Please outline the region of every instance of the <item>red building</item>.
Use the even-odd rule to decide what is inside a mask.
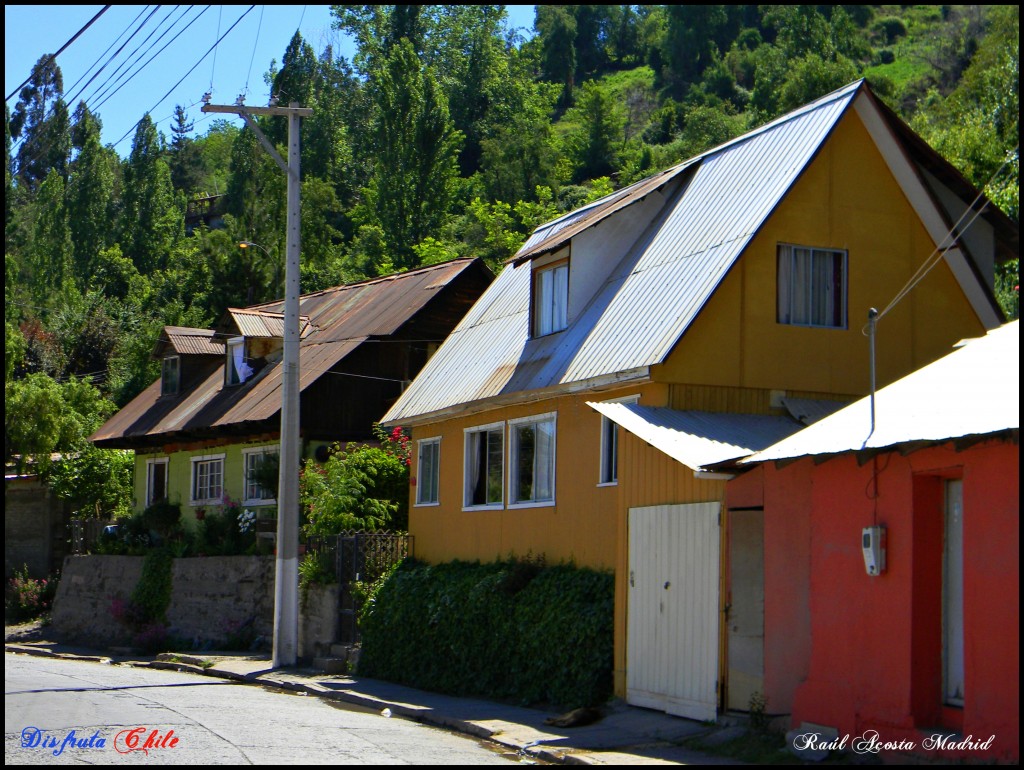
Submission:
[[[733,516],[760,515],[763,527],[763,687],[768,713],[789,714],[792,727],[816,725],[849,737],[847,746],[875,730],[881,742],[904,743],[900,750],[949,759],[1019,761],[1019,324],[1013,321],[878,392],[872,409],[871,398],[861,400],[742,462],[752,468],[728,483],[727,506]],[[750,595],[746,569],[729,588],[739,595]]]

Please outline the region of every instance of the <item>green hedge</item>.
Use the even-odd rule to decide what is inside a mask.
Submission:
[[[453,562],[430,566],[407,559],[382,585],[366,605],[360,619],[363,640],[358,673],[436,692],[572,708],[599,704],[612,695],[614,597],[612,574],[568,565],[548,566],[533,560],[511,560],[488,564]]]

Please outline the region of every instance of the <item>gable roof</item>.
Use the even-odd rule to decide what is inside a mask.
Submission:
[[[856,105],[859,113],[880,114],[863,81],[858,81],[740,137],[538,228],[384,418],[385,424],[412,423],[460,409],[473,402],[495,404],[514,400],[521,391],[553,392],[645,377],[650,367],[663,362],[746,247],[826,141],[847,110]],[[651,222],[564,331],[536,339],[530,337],[531,260],[564,249],[571,239],[602,223],[628,207],[645,207]],[[976,309],[991,326],[999,322],[993,299],[969,268],[958,273]],[[946,259],[968,261],[958,250]],[[888,163],[910,165],[905,159],[890,157]],[[922,185],[904,173],[901,183]]]
[[[245,426],[278,417],[281,407],[281,362],[273,360],[242,386],[224,387],[225,340],[228,335],[211,331],[165,327],[164,334],[179,352],[205,355],[194,362],[199,374],[193,385],[176,394],[161,396],[161,380],[157,380],[89,437],[98,446],[118,447],[149,443],[173,434],[210,434],[227,429],[245,430]],[[460,259],[389,276],[341,286],[299,297],[304,333],[299,343],[300,393],[370,338],[392,336],[456,278],[470,270],[487,270],[478,259]],[[229,312],[229,318],[239,321],[237,328],[256,332],[256,336],[268,336],[279,327],[284,300]]]
[[[221,355],[225,352],[223,342],[215,339],[215,332],[212,330],[172,326],[165,326],[153,350],[153,356],[159,356],[164,349],[168,347],[179,355]]]
[[[1013,321],[977,339],[966,341],[956,350],[878,391],[875,396],[875,419],[872,431],[870,397],[862,399],[819,421],[790,437],[743,460],[739,464],[789,459],[812,455],[829,455],[853,451],[882,450],[916,442],[938,442],[1019,430],[1019,321]]]

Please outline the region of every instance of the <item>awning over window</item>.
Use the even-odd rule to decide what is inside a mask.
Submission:
[[[601,402],[586,402],[594,409],[626,430],[670,457],[696,471],[706,469],[724,462],[748,456],[777,442],[803,427],[800,423],[788,417],[781,416],[683,411],[625,403]]]

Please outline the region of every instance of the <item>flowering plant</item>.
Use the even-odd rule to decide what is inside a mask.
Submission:
[[[245,509],[237,515],[239,529],[242,534],[246,534],[252,529],[255,524],[256,518],[256,513],[248,509]]]

